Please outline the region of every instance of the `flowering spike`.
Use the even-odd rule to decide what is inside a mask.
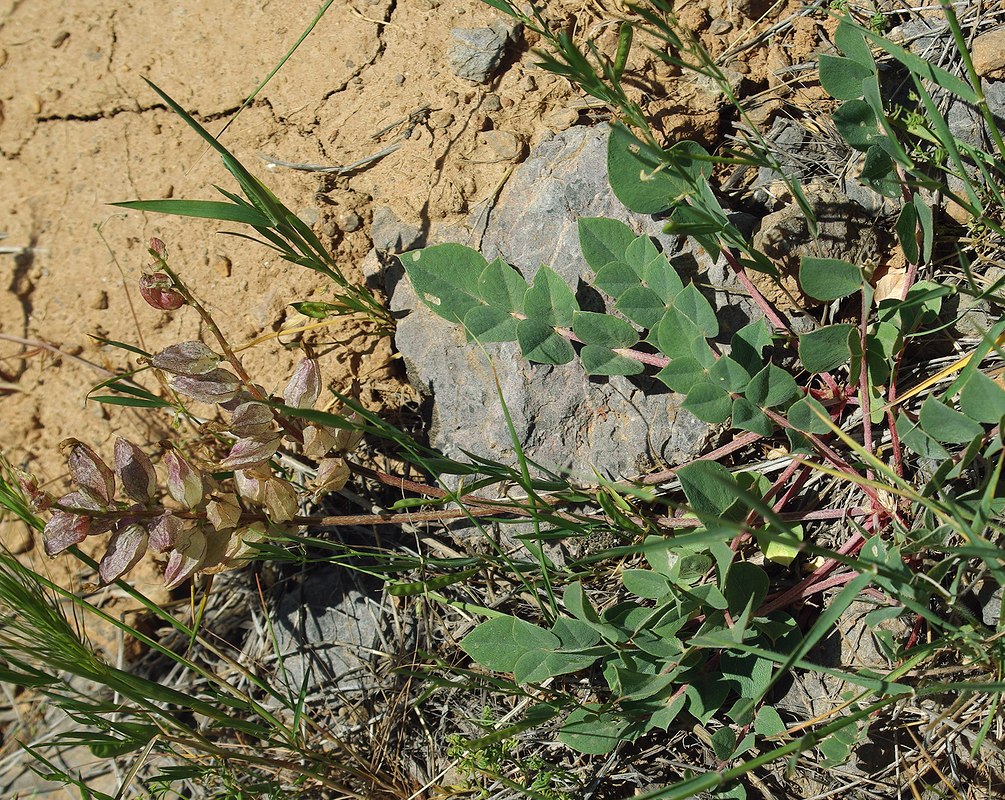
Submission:
[[[97,500],[105,505],[112,502],[115,492],[115,482],[113,472],[90,447],[75,439],[70,438],[61,443],[61,447],[69,446],[68,466],[70,473],[80,489],[90,494]]]
[[[178,538],[178,542],[169,557],[164,576],[166,588],[172,589],[178,586],[193,574],[201,564],[205,556],[207,548],[207,537],[199,528],[192,528],[181,532]]]
[[[115,470],[118,475],[125,493],[132,499],[142,503],[150,501],[157,483],[156,473],[150,460],[138,446],[119,436],[115,442],[114,450],[115,462]]]
[[[142,557],[147,550],[148,536],[146,529],[137,522],[133,521],[118,528],[110,538],[106,552],[99,564],[98,573],[102,584],[110,583],[118,578],[134,566]]]
[[[167,484],[168,490],[171,496],[186,508],[190,509],[196,506],[201,502],[204,492],[203,480],[200,473],[196,470],[174,450],[168,450],[164,455],[163,459],[168,469]]]
[[[174,374],[190,376],[203,375],[216,368],[222,358],[200,341],[189,341],[172,345],[154,355],[150,362],[152,366]]]
[[[229,371],[221,368],[217,368],[201,375],[178,375],[171,380],[172,387],[179,393],[196,400],[207,403],[214,404],[227,402],[239,393],[241,386],[239,379]]]
[[[149,538],[148,543],[149,548],[155,552],[162,553],[174,548],[181,532],[183,523],[169,511],[165,512],[148,523],[147,529]]]
[[[272,437],[251,437],[239,440],[233,445],[229,454],[219,465],[224,469],[246,469],[269,461],[276,452],[281,442],[281,437],[276,436]]]
[[[147,304],[156,309],[167,311],[176,310],[186,303],[185,297],[174,288],[174,284],[170,276],[162,272],[141,274],[139,281],[139,290],[142,297]]]
[[[318,362],[314,359],[302,359],[297,366],[283,393],[285,403],[290,407],[299,408],[312,408],[320,396],[321,384],[321,377]]]
[[[269,407],[263,403],[251,401],[241,404],[233,410],[230,431],[240,438],[263,436],[274,430],[273,423],[273,415]]]
[[[62,511],[54,511],[44,528],[43,533],[44,548],[47,555],[51,557],[57,555],[71,546],[82,542],[88,534],[90,525],[90,518],[84,516]]]

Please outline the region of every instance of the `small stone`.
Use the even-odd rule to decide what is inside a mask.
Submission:
[[[309,207],[300,210],[297,215],[301,221],[309,227],[317,224],[320,218],[320,213],[318,209],[314,207]]]
[[[492,93],[485,96],[482,105],[483,110],[489,112],[493,112],[501,110],[502,104],[500,97],[496,93]]]
[[[733,24],[728,20],[719,18],[712,21],[709,27],[708,32],[713,35],[720,36],[725,34],[732,30]]]
[[[979,36],[973,41],[972,52],[973,63],[975,70],[980,76],[999,79],[1005,77],[1005,28],[998,27]]]
[[[71,34],[67,31],[61,31],[54,37],[51,43],[51,47],[55,49],[59,48],[67,41]]]
[[[377,250],[394,254],[405,252],[415,246],[421,237],[421,231],[417,228],[400,221],[394,212],[387,205],[374,210],[371,226],[371,236],[374,246]]]
[[[349,211],[339,217],[338,222],[340,228],[343,232],[348,233],[354,232],[358,230],[362,227],[363,221],[361,217],[355,212]]]
[[[429,122],[431,127],[435,129],[445,129],[451,125],[454,120],[454,115],[450,112],[445,110],[433,111],[429,116]]]
[[[405,83],[405,76],[399,73],[393,76],[392,80],[396,85],[401,86]]]
[[[486,147],[498,160],[516,160],[522,154],[523,146],[521,141],[514,133],[507,131],[493,131],[480,132],[477,137],[479,145]]]
[[[505,50],[515,29],[502,22],[495,22],[491,27],[477,28],[456,28],[451,31],[452,43],[448,51],[448,61],[452,70],[457,77],[477,83],[485,83],[502,61]]]
[[[214,272],[219,276],[223,278],[230,277],[232,270],[232,261],[225,255],[218,254],[213,259],[211,265]]]
[[[107,292],[99,289],[94,295],[90,304],[91,308],[97,310],[106,310],[109,306],[109,300]]]
[[[7,63],[8,58],[8,54],[6,50],[0,47],[0,69]]]
[[[525,75],[520,83],[520,88],[526,92],[534,92],[537,88],[537,83],[535,79],[532,75]]]
[[[579,111],[571,108],[564,108],[555,110],[548,113],[542,118],[542,123],[549,129],[555,132],[560,132],[568,129],[576,125],[579,119]]]

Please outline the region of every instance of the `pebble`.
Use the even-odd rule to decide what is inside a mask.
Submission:
[[[109,306],[109,300],[107,292],[100,290],[95,293],[90,304],[90,307],[95,310],[106,310]]]
[[[973,64],[976,72],[983,77],[1000,78],[1005,76],[1005,29],[999,27],[980,35],[973,41],[972,52]]]
[[[59,48],[67,41],[71,34],[67,31],[61,31],[54,37],[51,43],[51,47],[55,49]]]
[[[6,50],[0,47],[0,67],[3,67],[6,63],[8,59],[8,54]]]
[[[530,92],[537,90],[537,83],[535,79],[532,75],[525,75],[520,83],[520,87],[523,91]]]
[[[712,21],[708,30],[710,34],[720,36],[725,34],[732,30],[733,25],[730,21],[720,18]]]
[[[405,83],[405,76],[402,74],[397,74],[391,79],[396,85],[401,86]]]
[[[483,109],[488,112],[493,112],[501,110],[502,106],[502,102],[498,94],[492,93],[485,96],[482,105]]]
[[[231,259],[224,255],[218,254],[213,258],[211,266],[214,272],[219,276],[223,278],[230,277],[232,270],[232,264]]]
[[[338,220],[339,226],[343,232],[350,233],[359,230],[363,224],[362,218],[356,213],[350,211],[340,216]]]
[[[435,129],[444,129],[450,126],[454,120],[454,115],[450,112],[445,110],[433,111],[429,116],[429,122],[431,127]]]
[[[576,125],[579,119],[579,111],[571,108],[563,108],[554,110],[546,114],[542,119],[542,123],[552,131],[559,132],[566,130]]]
[[[492,130],[479,133],[477,138],[480,145],[486,146],[500,160],[515,160],[522,154],[523,146],[519,138],[513,132]]]
[[[489,27],[473,28],[453,28],[450,33],[452,41],[448,51],[448,61],[453,72],[457,77],[477,83],[486,83],[502,61],[506,47],[510,40],[514,29],[500,21]]]

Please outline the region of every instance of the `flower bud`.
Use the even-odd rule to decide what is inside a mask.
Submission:
[[[262,476],[257,474],[259,470],[251,469],[238,469],[234,471],[234,481],[239,494],[243,498],[253,503],[260,504],[264,501],[264,483],[268,476]]]
[[[150,365],[174,374],[191,376],[207,374],[221,362],[222,358],[200,341],[189,341],[172,345],[157,353],[151,360]]]
[[[226,402],[236,396],[241,387],[239,379],[229,371],[217,368],[203,374],[195,375],[178,375],[171,380],[172,387],[181,394],[201,402],[213,404]]]
[[[236,495],[228,493],[211,499],[206,506],[207,519],[216,531],[221,531],[228,528],[235,528],[240,520],[242,511]]]
[[[280,524],[289,520],[296,516],[299,506],[296,491],[287,481],[279,478],[272,478],[265,482],[264,497],[265,513],[273,523]]]
[[[358,413],[354,411],[345,417],[346,421],[359,426],[348,429],[339,429],[335,437],[335,442],[334,449],[343,454],[353,451],[362,439],[364,434],[363,425],[364,421]]]
[[[166,511],[148,523],[148,547],[155,552],[162,553],[174,548],[183,527],[182,520],[175,517],[170,511]]]
[[[84,516],[62,511],[54,511],[43,531],[43,541],[46,554],[51,557],[57,555],[71,546],[82,542],[88,535],[90,524],[90,518]]]
[[[174,450],[168,450],[164,455],[163,460],[168,469],[167,485],[170,495],[187,509],[193,508],[201,502],[204,492],[203,480],[200,473],[196,470]]]
[[[110,583],[118,578],[134,566],[142,557],[147,550],[148,536],[146,529],[137,522],[133,521],[120,526],[110,538],[106,552],[99,563],[98,573],[102,584]]]
[[[89,446],[71,438],[61,443],[61,447],[69,447],[70,452],[67,461],[69,470],[74,480],[80,489],[105,505],[112,502],[115,492],[115,482],[113,472]]]
[[[150,502],[157,484],[156,473],[150,460],[138,446],[119,436],[114,445],[115,470],[118,475],[125,493],[132,499],[142,503]]]
[[[166,588],[172,589],[178,586],[193,574],[203,561],[207,548],[207,537],[198,527],[181,531],[175,548],[171,553],[165,571],[164,578]]]
[[[148,252],[160,262],[166,261],[167,255],[166,245],[163,241],[155,237],[150,238]]]
[[[335,447],[337,439],[337,429],[312,424],[305,427],[304,432],[304,442],[302,450],[303,454],[309,458],[319,460]]]
[[[283,393],[284,400],[287,405],[294,408],[312,408],[320,396],[321,384],[321,377],[318,362],[314,359],[303,359],[298,364]]]
[[[240,438],[263,436],[274,430],[273,423],[274,419],[271,409],[263,403],[252,401],[241,404],[233,410],[230,431]]]
[[[246,469],[269,461],[276,452],[281,442],[281,436],[240,438],[233,446],[229,454],[220,464],[221,469]]]
[[[348,466],[342,458],[327,458],[320,461],[315,479],[312,484],[314,497],[317,498],[327,492],[340,490],[347,484],[350,473]]]
[[[229,544],[221,565],[226,569],[230,569],[242,566],[248,562],[254,556],[255,550],[252,546],[255,542],[263,541],[267,534],[265,523],[257,522],[249,526],[243,527],[237,530],[231,535]]]
[[[139,281],[139,291],[146,303],[155,309],[167,311],[176,310],[186,303],[184,296],[174,288],[173,282],[168,274],[161,272],[141,274]]]
[[[51,494],[39,489],[37,480],[34,476],[19,469],[14,469],[13,471],[18,484],[21,491],[27,499],[32,510],[36,512],[44,511],[50,508],[53,502],[53,498]]]

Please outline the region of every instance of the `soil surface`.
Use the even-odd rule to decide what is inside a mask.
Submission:
[[[71,436],[84,440],[109,457],[115,434],[152,449],[171,434],[169,420],[152,413],[86,401],[87,390],[118,370],[137,365],[135,355],[101,340],[136,344],[149,352],[205,334],[194,311],[158,312],[142,302],[135,287],[153,235],[167,243],[170,262],[211,310],[233,344],[244,344],[299,321],[289,302],[330,298],[325,282],[245,240],[223,234],[219,223],[121,211],[107,204],[128,199],[214,198],[213,184],[236,189],[220,160],[144,83],[155,82],[215,134],[332,248],[347,275],[360,276],[358,266],[371,248],[370,221],[385,209],[423,232],[489,208],[514,167],[539,140],[569,126],[607,118],[607,112],[534,63],[535,36],[518,32],[496,74],[482,85],[457,77],[449,66],[450,29],[486,27],[503,16],[480,1],[336,0],[305,41],[246,109],[241,104],[307,28],[316,10],[288,2],[185,0],[170,4],[92,0],[55,11],[50,3],[0,2],[0,229],[8,234],[3,246],[26,249],[3,257],[4,290],[0,295],[0,437],[5,456],[59,494],[66,482],[59,442]],[[790,94],[784,70],[810,57],[821,21],[798,15],[769,47],[757,43],[757,34],[801,7],[796,3],[758,21],[758,4],[711,1],[681,7],[680,23],[695,34],[746,91],[768,91],[764,119],[780,107],[779,94]],[[637,50],[639,61],[628,65],[629,89],[669,139],[694,138],[715,146],[723,118],[721,94]],[[325,379],[340,390],[358,380],[366,403],[390,409],[407,397],[388,340],[369,336],[358,321],[347,319],[308,336],[321,351]],[[552,2],[547,9],[581,43],[587,38],[613,54],[621,8],[615,2]],[[248,370],[268,391],[281,390],[301,352],[295,340],[273,338],[243,352]],[[395,144],[396,151],[344,177],[325,176],[269,166],[263,158],[331,166],[351,164]],[[0,522],[5,545],[36,563],[38,550],[21,526]],[[66,559],[36,564],[61,582],[81,577]],[[160,576],[132,573],[142,589],[150,592]]]

